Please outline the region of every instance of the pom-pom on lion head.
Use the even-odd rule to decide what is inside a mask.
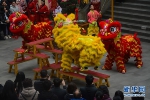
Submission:
[[[17,36],[19,36],[20,32],[22,32],[24,29],[26,25],[27,22],[28,24],[28,20],[29,21],[27,16],[18,12],[17,12],[15,13],[14,13],[9,16],[10,24],[10,28],[9,28],[12,33]]]
[[[56,17],[55,16],[54,20],[56,23],[55,27],[59,27],[60,28],[65,25],[72,24],[74,19],[75,19],[75,15],[73,14],[68,15],[67,17],[64,15],[60,13],[58,13]]]

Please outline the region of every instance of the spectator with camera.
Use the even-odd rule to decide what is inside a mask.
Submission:
[[[66,88],[65,81],[58,78],[54,78],[53,83],[54,85],[52,89],[51,90],[54,94],[58,96],[59,100],[64,100],[64,97],[67,93],[66,89],[65,91]],[[61,83],[63,85],[63,89],[60,88]]]
[[[50,80],[50,76],[48,74],[47,70],[42,70],[40,73],[41,79],[34,82],[34,86],[35,90],[39,91],[40,94],[44,89],[43,85],[42,85],[45,80]]]
[[[44,80],[42,84],[43,85],[43,89],[44,89],[38,96],[38,100],[59,100],[57,96],[51,91],[50,90],[52,85],[51,81],[47,80]]]
[[[74,91],[76,91],[77,87],[75,83],[71,82],[70,84],[69,82],[67,89],[67,93],[64,98],[64,100],[70,100],[74,98],[74,94],[73,96]]]
[[[91,75],[87,75],[85,78],[86,82],[86,86],[85,87],[81,87],[80,90],[83,98],[85,98],[87,100],[94,100],[95,94],[97,90],[96,86],[93,84],[94,77]]]

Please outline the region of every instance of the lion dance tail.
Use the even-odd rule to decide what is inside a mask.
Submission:
[[[135,40],[136,41],[133,41],[131,49],[131,56],[135,56],[136,57],[135,62],[136,60],[136,66],[139,68],[141,68],[142,64],[143,66],[142,58],[141,53],[142,55],[142,49],[140,40],[137,36],[137,33],[135,33],[133,37]]]

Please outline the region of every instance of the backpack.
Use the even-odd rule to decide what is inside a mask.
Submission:
[[[33,100],[37,92],[38,91],[36,91],[33,96],[31,100]],[[25,100],[27,100],[22,93],[20,93],[21,95],[24,99]]]

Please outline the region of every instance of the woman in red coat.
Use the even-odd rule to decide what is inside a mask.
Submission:
[[[47,17],[48,19],[48,8],[45,4],[45,0],[41,0],[41,4],[42,4],[39,8],[39,12],[40,22],[44,22]]]
[[[30,0],[27,7],[27,15],[29,18],[33,23],[34,25],[35,19],[36,6],[35,2],[32,0]]]

